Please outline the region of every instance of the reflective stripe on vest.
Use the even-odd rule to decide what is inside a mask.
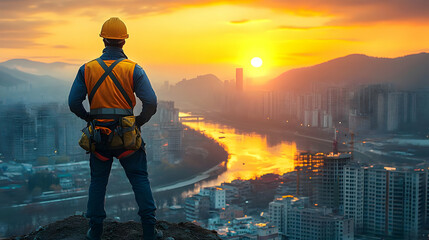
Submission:
[[[104,61],[100,59],[97,59],[86,64],[85,65],[85,83],[87,88],[89,103],[90,101],[90,114],[93,115],[133,115],[133,108],[135,105],[135,99],[133,81],[134,68],[136,64],[128,59],[108,60]]]

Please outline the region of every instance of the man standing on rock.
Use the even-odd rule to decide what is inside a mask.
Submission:
[[[148,178],[146,156],[139,129],[144,124],[156,113],[157,99],[147,76],[141,67],[127,58],[122,48],[128,35],[125,24],[118,18],[112,17],[103,24],[100,35],[103,39],[105,47],[102,56],[83,65],[79,70],[72,86],[69,96],[69,106],[71,111],[89,123],[83,136],[87,137],[86,144],[90,147],[86,148],[90,155],[91,184],[90,183],[86,217],[90,219],[87,239],[94,240],[100,239],[103,231],[103,221],[107,216],[104,208],[106,188],[113,160],[113,157],[118,158],[132,186],[139,209],[138,213],[141,218],[143,230],[143,239],[148,240],[155,239],[155,205]],[[141,100],[143,106],[141,114],[133,118],[133,109],[136,103],[135,95]],[[85,109],[82,103],[85,99],[87,94],[90,106],[89,114]],[[130,123],[130,127],[124,127],[124,118]]]

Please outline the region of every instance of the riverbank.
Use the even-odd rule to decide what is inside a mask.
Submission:
[[[222,170],[217,167],[221,164],[226,167],[229,155],[224,146],[215,140],[193,129],[184,126],[185,129],[182,143],[183,149],[181,153],[181,161],[177,163],[171,163],[165,160],[160,162],[151,162],[148,167],[150,172],[152,185],[155,187],[165,186],[178,184],[186,186],[186,183],[178,183],[181,182],[188,182],[190,184],[209,178],[215,172]]]

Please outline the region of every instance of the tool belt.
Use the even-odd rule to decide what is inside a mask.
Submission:
[[[118,119],[95,119],[89,122],[87,127],[82,130],[82,135],[79,141],[79,145],[88,152],[94,152],[97,150],[122,149],[133,150],[138,150],[142,144],[141,132],[137,127],[135,123],[135,116],[125,116]]]

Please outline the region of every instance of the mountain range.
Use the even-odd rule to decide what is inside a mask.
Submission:
[[[47,75],[37,75],[21,71],[14,68],[9,68],[0,65],[0,102],[6,103],[21,102],[33,103],[40,102],[66,102],[71,84],[71,82],[67,82]]]
[[[360,54],[354,54],[334,59],[317,65],[289,70],[271,80],[264,86],[264,90],[285,91],[295,91],[300,92],[311,91],[316,88],[321,89],[334,86],[352,88],[366,84],[391,83],[397,90],[416,90],[429,89],[429,53],[419,53],[396,58],[381,58],[368,56]],[[72,82],[79,66],[60,62],[50,63],[44,63],[22,59],[12,59],[0,64],[0,91],[3,97],[13,99],[17,97],[17,92],[6,90],[4,88],[28,86],[25,91],[21,89],[19,94],[28,93],[24,98],[50,99],[57,98],[65,100]],[[159,91],[162,98],[180,102],[184,102],[207,107],[219,107],[218,102],[225,90],[222,81],[213,74],[205,74],[192,79],[185,79],[172,86],[168,92]]]
[[[201,75],[191,79],[184,79],[172,86],[170,90],[167,94],[161,94],[161,96],[166,95],[167,99],[173,100],[179,103],[179,105],[184,106],[183,104],[185,103],[202,106],[209,108],[215,107],[219,107],[218,100],[221,96],[223,89],[223,82],[219,78],[212,74],[207,74],[205,75]]]
[[[336,86],[341,87],[354,87],[365,84],[390,83],[399,90],[416,90],[424,88],[429,88],[429,53],[420,53],[396,58],[382,58],[372,57],[360,54],[354,54],[338,58],[316,65],[308,67],[293,69],[283,73],[266,84],[266,88],[272,90],[308,91],[313,89],[313,87],[319,88]]]
[[[19,71],[35,75],[44,76],[48,76],[65,81],[69,82],[73,81],[80,66],[78,65],[60,62],[46,63],[34,61],[26,59],[12,59],[7,61],[0,63],[0,67],[1,66],[11,69],[15,69]]]

